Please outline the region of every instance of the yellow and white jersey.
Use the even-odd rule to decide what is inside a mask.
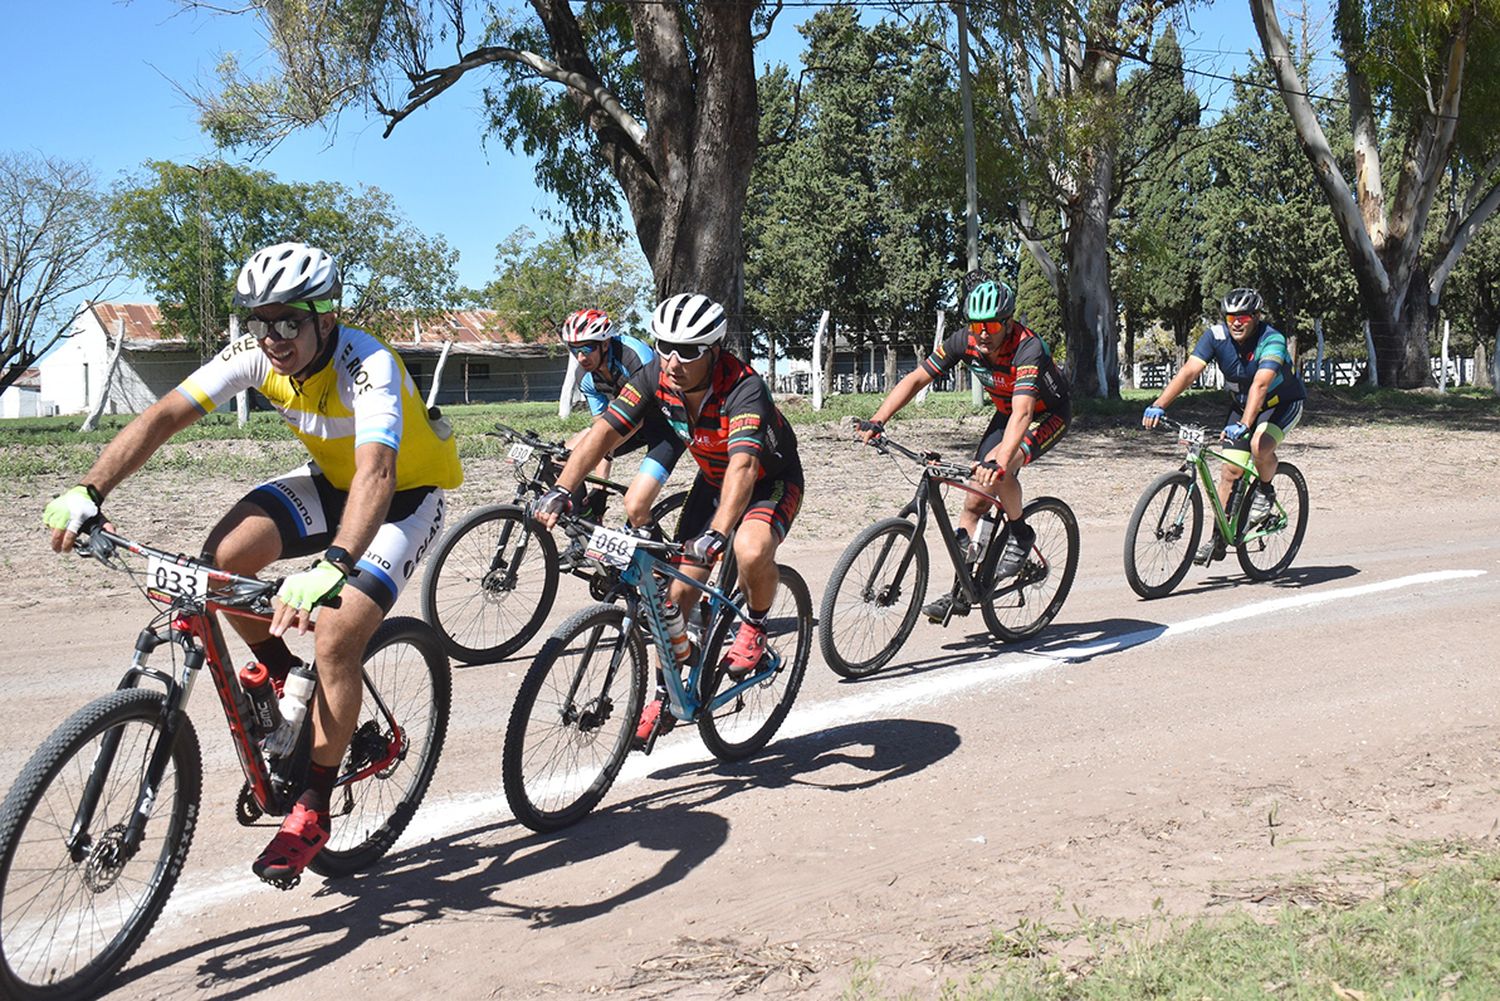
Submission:
[[[232,342],[176,388],[204,413],[211,412],[245,389],[256,388],[265,396],[303,443],[331,485],[347,492],[355,471],[355,449],[367,443],[385,444],[397,452],[396,490],[428,486],[450,489],[461,484],[463,478],[455,441],[435,430],[415,384],[398,355],[381,340],[361,330],[339,326],[330,362],[303,382],[275,372],[252,335]]]

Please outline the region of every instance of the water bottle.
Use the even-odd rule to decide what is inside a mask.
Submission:
[[[294,749],[308,710],[309,703],[316,684],[316,676],[312,668],[306,665],[298,664],[293,667],[287,677],[278,707],[283,723],[264,740],[266,754],[278,756],[288,754]]]
[[[681,609],[669,599],[663,599],[663,613],[664,623],[671,645],[674,662],[679,665],[685,664],[691,657],[691,642],[687,636],[685,624]]]
[[[264,737],[275,731],[282,721],[282,717],[269,671],[264,664],[257,661],[246,665],[240,673],[239,678],[249,703],[249,723],[255,734]]]

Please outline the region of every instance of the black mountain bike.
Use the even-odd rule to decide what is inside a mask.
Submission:
[[[487,505],[473,510],[446,532],[429,560],[421,592],[421,613],[437,632],[448,655],[465,663],[488,663],[504,659],[522,648],[536,633],[550,613],[563,569],[594,584],[598,565],[590,561],[575,560],[563,568],[554,538],[527,517],[524,505],[552,488],[571,451],[562,444],[542,439],[532,431],[521,432],[499,424],[491,434],[512,443],[506,458],[514,467],[518,485],[511,503]],[[653,517],[669,535],[675,527],[672,517],[686,501],[687,491],[677,491],[653,505]],[[595,488],[601,501],[612,495],[624,495],[628,486],[589,474],[585,482]],[[598,520],[601,509],[586,512]]]
[[[819,646],[828,665],[843,678],[860,678],[876,672],[893,658],[916,625],[927,588],[929,560],[924,533],[930,509],[956,574],[951,594],[979,607],[988,628],[1001,641],[1021,640],[1039,633],[1060,611],[1076,574],[1079,556],[1079,529],[1075,515],[1061,499],[1038,497],[1024,505],[1025,522],[1036,531],[1035,543],[1017,575],[996,581],[994,573],[1007,531],[1003,511],[996,503],[982,519],[991,526],[987,540],[973,560],[962,548],[945,505],[931,501],[941,487],[951,487],[992,499],[968,484],[976,463],[946,463],[938,453],[913,451],[882,433],[869,443],[883,454],[897,453],[921,466],[914,497],[895,517],[880,520],[857,535],[837,561],[823,595],[818,622]]]

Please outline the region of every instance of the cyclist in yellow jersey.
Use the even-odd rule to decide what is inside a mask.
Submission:
[[[311,567],[284,579],[270,624],[233,617],[229,620],[279,686],[297,661],[281,637],[292,627],[306,633],[312,610],[338,594],[340,603],[320,613],[314,641],[319,680],[312,710],[313,741],[308,786],[252,870],[272,885],[289,885],[329,839],[329,799],[360,708],[362,652],[444,523],[444,491],[463,482],[455,443],[440,421],[433,421],[398,355],[375,336],[340,325],[334,307],[342,288],[338,266],[325,251],[287,242],[255,252],[239,274],[233,304],[248,311],[243,322],[249,334],[233,342],[131,422],[107,445],[81,483],[48,503],[43,516],[55,551],[70,551],[78,529],[97,514],[104,498],[174,434],[248,388],[258,388],[307,448],[312,461],[249,492],[214,526],[203,548],[204,559],[232,572],[251,576],[282,557],[321,556]]]

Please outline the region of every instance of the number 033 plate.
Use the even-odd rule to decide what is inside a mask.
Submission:
[[[637,539],[630,535],[599,526],[594,529],[588,541],[585,554],[589,558],[597,560],[607,566],[623,568],[629,565],[637,548]]]
[[[209,588],[209,575],[206,568],[199,566],[183,566],[154,556],[149,558],[147,569],[147,585],[150,589],[169,594],[193,597],[198,597],[206,594]]]

